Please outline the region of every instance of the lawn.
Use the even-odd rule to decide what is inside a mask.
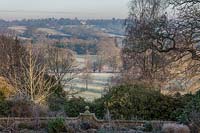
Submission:
[[[85,79],[82,79],[80,75],[76,75],[78,76],[72,80],[71,83],[71,87],[76,90],[81,91],[75,96],[80,96],[84,98],[89,101],[91,101],[97,98],[100,98],[102,94],[103,93],[105,88],[109,86],[111,78],[116,75],[113,73],[91,73],[91,78],[88,82],[88,88],[86,91],[86,84],[84,80]]]

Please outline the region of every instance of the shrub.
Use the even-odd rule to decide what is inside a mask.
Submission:
[[[11,115],[14,117],[31,117],[32,115],[32,103],[23,99],[19,99],[21,100],[12,100],[11,103],[12,104],[11,111]]]
[[[179,116],[178,119],[179,122],[184,124],[188,124],[192,122],[193,122],[193,121],[195,117],[191,117],[194,115],[191,115],[195,112],[196,113],[200,113],[200,92],[199,90],[196,94],[188,96],[187,95],[183,97],[187,98],[188,99],[184,102],[185,104],[185,105],[182,112]]]
[[[196,111],[192,112],[189,116],[191,122],[189,122],[191,123],[187,125],[190,127],[191,132],[196,132],[200,131],[200,112],[194,112]]]
[[[174,113],[172,112],[176,112],[178,108],[183,108],[183,105],[184,106],[182,102],[179,98],[175,98],[170,96],[166,96],[160,93],[160,91],[154,88],[149,87],[142,85],[120,85],[122,86],[118,86],[111,88],[107,95],[109,96],[108,100],[107,101],[107,105],[109,110],[112,115],[112,118],[117,119],[121,119],[122,116],[125,119],[133,119],[133,118],[149,120],[153,120],[157,119],[162,120],[176,120],[178,113]]]
[[[90,111],[93,113],[95,113],[95,116],[99,119],[103,119],[106,113],[106,111],[105,104],[106,100],[103,96],[103,98],[97,99],[92,102],[93,103],[88,103],[89,107],[90,107]]]
[[[48,132],[51,133],[59,133],[63,131],[65,131],[65,120],[62,118],[55,118],[57,119],[50,120],[48,123]]]
[[[85,102],[83,98],[75,98],[75,97],[65,102],[64,108],[67,115],[67,116],[72,117],[77,117],[79,114],[80,113],[85,111],[85,106],[89,105],[86,103],[88,102]]]
[[[5,100],[5,96],[3,92],[1,90],[0,92],[0,116],[9,116],[11,111],[11,103],[10,102]]]
[[[104,102],[105,104],[106,99],[105,98],[101,98],[93,101],[94,102],[88,102],[86,101],[82,98],[81,97],[77,98],[74,97],[69,100],[66,100],[64,106],[65,114],[66,112],[67,116],[72,117],[76,117],[80,114],[78,113],[83,113],[85,110],[85,106],[89,106],[90,107],[90,111],[93,113],[95,113],[96,117],[100,119],[104,119],[103,118],[106,112]]]
[[[153,129],[152,124],[150,122],[146,122],[144,125],[144,131],[149,132],[151,132]]]
[[[64,110],[63,106],[66,100],[66,92],[64,90],[62,85],[59,84],[55,86],[56,87],[51,88],[52,93],[53,92],[47,99],[48,106],[51,111],[64,111]]]
[[[4,93],[1,91],[0,92],[0,101],[5,101],[6,98]],[[1,89],[1,88],[0,87],[0,89]]]
[[[162,129],[162,133],[190,133],[190,131],[188,127],[184,125],[180,124],[164,124]]]
[[[0,101],[0,116],[2,117],[6,117],[10,116],[11,112],[11,103],[8,101]]]
[[[48,100],[48,104],[50,105],[48,105],[50,110],[53,111],[58,111],[62,110],[63,112],[63,106],[65,102],[65,98],[59,97],[55,95],[53,96],[51,96]]]

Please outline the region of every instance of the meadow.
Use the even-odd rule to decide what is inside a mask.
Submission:
[[[74,96],[80,97],[78,96],[85,98],[85,100],[89,101],[93,101],[95,99],[99,98],[104,94],[104,90],[110,85],[110,82],[111,78],[115,76],[117,74],[113,73],[90,73],[91,77],[88,81],[88,87],[86,90],[86,85],[85,81],[81,76],[81,74],[77,75],[70,83],[70,87],[79,92],[78,93]]]

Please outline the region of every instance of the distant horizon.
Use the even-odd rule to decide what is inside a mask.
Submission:
[[[22,11],[1,11],[0,9],[0,18],[1,20],[10,21],[20,20],[29,19],[44,19],[53,18],[58,19],[62,18],[67,19],[74,19],[76,18],[80,20],[95,19],[114,19],[112,18],[119,19],[125,19],[129,16],[123,17],[114,16],[102,17],[98,16],[94,17],[89,12],[87,18],[86,16],[74,15],[74,13],[66,12],[57,12],[41,11],[30,11],[19,14],[19,12],[24,12]],[[40,16],[38,16],[38,13],[40,13]],[[27,15],[25,18],[24,15]],[[15,15],[18,14],[17,16]]]
[[[114,18],[125,19],[128,15],[128,2],[131,0],[77,0],[61,0],[57,1],[53,0],[14,0],[16,1],[10,0],[0,0],[1,5],[0,6],[0,19],[9,20],[14,20],[31,19],[52,18],[69,18],[74,19],[72,18],[87,19],[110,19]]]

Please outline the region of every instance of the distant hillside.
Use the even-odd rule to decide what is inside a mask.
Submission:
[[[94,19],[85,20],[73,19],[63,19],[65,18],[57,19],[53,18],[49,18],[47,19],[29,19],[10,21],[0,20],[0,33],[4,33],[3,34],[7,33],[14,34],[14,36],[18,36],[20,39],[26,43],[31,40],[35,43],[39,43],[43,42],[44,44],[44,40],[46,40],[54,42],[60,42],[55,44],[59,47],[66,48],[68,48],[74,51],[78,54],[86,54],[87,52],[91,54],[96,54],[97,52],[97,47],[98,41],[105,37],[118,38],[119,38],[116,42],[120,40],[119,45],[120,47],[125,30],[124,29],[124,20],[122,19]]]
[[[94,19],[86,20],[72,19],[64,18],[58,19],[52,18],[49,18],[45,19],[30,19],[18,20],[12,21],[0,20],[0,27],[4,27],[19,26],[25,26],[31,28],[48,28],[53,27],[58,30],[60,27],[68,25],[78,26],[83,25],[89,25],[97,28],[106,32],[120,35],[124,35],[123,24],[124,26],[124,19],[105,19],[107,20],[101,19]]]

